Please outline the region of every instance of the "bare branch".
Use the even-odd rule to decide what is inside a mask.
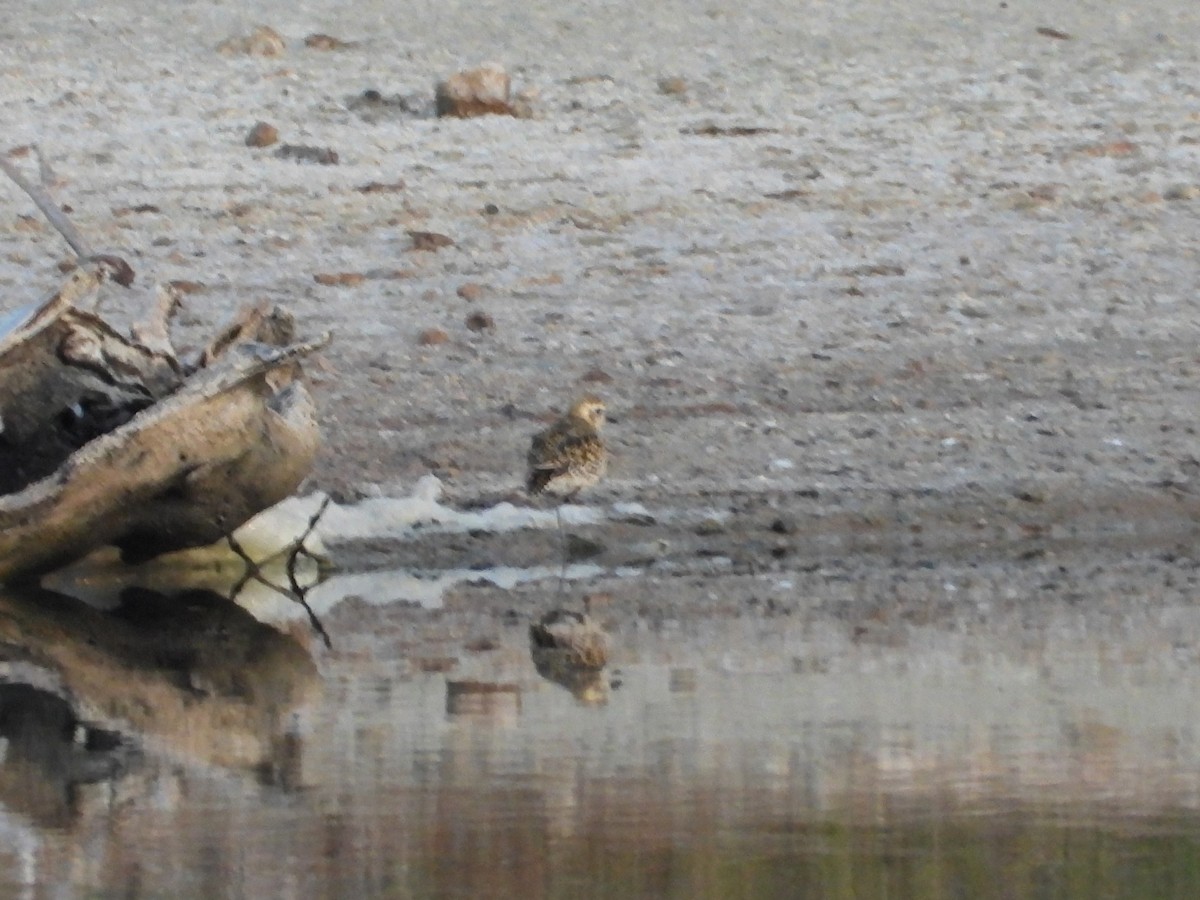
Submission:
[[[128,287],[133,283],[135,276],[134,270],[123,258],[110,254],[96,254],[50,195],[45,181],[51,176],[49,168],[36,145],[41,182],[35,185],[26,179],[9,159],[0,153],[0,167],[34,202],[37,207],[77,254],[81,262],[97,261],[105,268],[107,277],[124,287]]]
[[[290,591],[273,583],[262,574],[260,564],[254,561],[231,533],[224,536],[232,551],[243,561],[247,571],[232,591],[231,599],[235,598],[249,581],[253,580],[298,603],[304,608],[312,627],[322,639],[327,649],[332,649],[331,638],[318,617],[307,602],[307,594],[311,587],[300,586],[296,573],[297,560],[302,554],[316,560],[314,554],[306,548],[305,542],[312,533],[332,499],[327,496],[323,500],[318,509],[310,518],[304,531],[285,551],[288,555],[285,568],[289,583]]]
[[[31,199],[51,224],[62,236],[81,260],[93,258],[95,254],[82,236],[51,197],[43,184],[34,184],[27,180],[10,160],[0,154],[0,167]]]
[[[179,292],[170,285],[158,285],[155,307],[147,321],[135,324],[131,328],[131,335],[135,341],[151,351],[175,360],[175,351],[170,338],[170,322],[181,304]]]

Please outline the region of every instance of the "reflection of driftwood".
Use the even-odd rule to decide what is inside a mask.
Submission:
[[[123,335],[97,314],[94,298],[106,280],[130,285],[134,273],[119,257],[93,255],[43,187],[26,183],[9,163],[1,167],[25,189],[81,256],[80,268],[38,307],[0,318],[0,581],[33,577],[109,543],[118,546],[126,562],[139,562],[170,551],[213,543],[293,492],[310,470],[319,438],[315,412],[300,371],[300,361],[325,341],[296,342],[292,317],[280,308],[248,309],[189,362],[176,356],[168,327],[179,300],[170,288],[160,289],[146,319]]]
[[[115,732],[100,729],[81,721],[66,698],[55,692],[28,683],[0,683],[0,737],[5,741],[5,752],[0,763],[0,799],[7,810],[27,815],[40,827],[66,827],[76,814],[78,789],[80,785],[112,780],[127,772],[137,760],[137,752]]]
[[[264,625],[219,595],[193,590],[172,597],[145,590],[131,590],[115,612],[101,612],[73,598],[43,590],[19,593],[0,592],[0,662],[20,661],[18,668],[49,673],[80,718],[126,729],[199,760],[232,767],[269,771],[290,765],[294,738],[289,732],[293,716],[317,697],[319,680],[314,662],[298,642]]]

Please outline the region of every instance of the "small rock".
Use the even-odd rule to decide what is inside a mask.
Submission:
[[[789,535],[795,533],[797,526],[796,521],[789,516],[779,516],[770,524],[770,530],[775,533],[785,535]]]
[[[422,331],[418,338],[418,344],[424,346],[434,346],[446,343],[449,339],[449,334],[443,329],[434,328]]]
[[[1036,27],[1036,33],[1042,36],[1058,40],[1072,40],[1072,35],[1056,28],[1045,26]]]
[[[339,163],[339,157],[336,151],[329,148],[325,148],[303,145],[284,144],[274,153],[278,158],[294,160],[300,162],[311,162],[323,165],[332,165]]]
[[[436,112],[439,117],[457,117],[464,118],[492,114],[513,115],[513,109],[510,100],[511,79],[503,67],[495,63],[488,63],[478,68],[457,73],[436,86]]]
[[[1139,153],[1138,145],[1126,139],[1117,140],[1088,145],[1081,148],[1081,152],[1085,155],[1095,157],[1125,157]]]
[[[667,95],[682,95],[686,93],[689,88],[685,79],[677,76],[671,77],[663,77],[658,80],[658,88],[661,93]]]
[[[199,281],[180,279],[168,281],[169,287],[181,295],[187,295],[199,293],[206,290],[206,285]]]
[[[286,42],[278,33],[268,26],[260,26],[249,35],[240,37],[231,37],[217,46],[217,52],[227,55],[233,55],[240,54],[272,57],[281,55],[286,48]]]
[[[1189,184],[1181,184],[1168,187],[1162,195],[1165,200],[1172,201],[1193,200],[1200,196],[1200,186]]]
[[[415,278],[419,273],[414,269],[397,269],[377,268],[368,271],[366,274],[370,278],[378,280],[402,280]]]
[[[990,312],[984,305],[974,298],[968,297],[964,297],[957,311],[966,318],[983,319],[989,317]]]
[[[407,231],[408,235],[412,238],[413,249],[419,251],[426,251],[433,252],[441,248],[455,245],[454,240],[446,235],[432,232],[416,231]]]
[[[465,323],[468,329],[474,332],[480,332],[494,329],[495,325],[493,317],[486,312],[478,311],[474,311],[467,316]]]
[[[44,232],[47,228],[39,218],[25,214],[18,214],[14,226],[16,230],[33,233]]]
[[[245,144],[250,147],[262,148],[275,144],[279,138],[278,130],[272,125],[264,121],[258,121],[250,130],[245,139]]]
[[[500,644],[497,638],[491,637],[481,637],[469,641],[464,644],[464,648],[467,652],[476,653],[488,652],[496,650],[500,648]]]
[[[580,379],[582,382],[602,384],[607,384],[612,383],[614,379],[610,374],[599,368],[594,368],[583,374]]]
[[[315,33],[307,35],[304,41],[306,46],[312,49],[324,51],[339,50],[348,48],[354,46],[354,44],[323,33]]]
[[[115,217],[123,217],[134,214],[161,213],[161,208],[156,205],[143,203],[130,206],[113,208],[112,212]]]
[[[1033,504],[1041,504],[1045,502],[1046,498],[1046,493],[1043,487],[1032,485],[1023,485],[1014,490],[1013,495],[1015,498],[1023,502]]]
[[[402,191],[407,187],[403,180],[396,180],[398,181],[387,183],[372,181],[354,188],[356,191],[364,194],[387,193],[394,193]]]
[[[360,284],[365,281],[365,277],[362,273],[350,272],[342,272],[340,273],[318,273],[313,276],[315,282],[325,286],[354,286]]]
[[[482,297],[484,289],[481,284],[473,282],[469,282],[459,286],[456,292],[457,296],[469,302],[476,302]]]

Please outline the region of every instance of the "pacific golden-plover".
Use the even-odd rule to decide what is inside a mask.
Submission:
[[[581,491],[596,484],[607,471],[608,453],[600,432],[605,420],[605,403],[598,396],[588,394],[576,401],[565,416],[533,437],[527,459],[528,463],[526,486],[531,496],[546,492],[571,500]]]
[[[527,459],[526,488],[530,495],[553,494],[566,501],[572,499],[581,491],[596,484],[607,471],[608,452],[600,433],[605,420],[605,403],[599,397],[589,394],[577,400],[563,417],[533,437]],[[567,560],[566,538],[562,528],[561,505],[555,505],[564,576]]]

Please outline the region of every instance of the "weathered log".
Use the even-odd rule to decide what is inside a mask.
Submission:
[[[145,320],[123,335],[98,313],[100,290],[109,279],[129,288],[135,273],[120,256],[95,254],[54,202],[44,184],[32,184],[0,156],[0,168],[22,187],[80,256],[80,267],[39,305],[0,317],[0,581],[34,577],[111,543],[127,562],[139,562],[170,551],[205,545],[225,537],[256,514],[292,494],[311,469],[319,438],[315,411],[301,374],[300,361],[328,340],[296,342],[294,320],[285,310],[262,306],[246,310],[189,363],[181,361],[172,345],[169,325],[180,299],[171,287],[160,288]]]
[[[166,552],[213,543],[256,514],[289,496],[309,472],[318,444],[318,428],[311,399],[299,378],[297,362],[326,343],[322,340],[278,348],[252,342],[233,346],[209,368],[198,370],[176,393],[136,414],[129,422],[81,447],[51,474],[19,492],[0,497],[0,581],[42,573],[111,543],[132,563]]]
[[[78,308],[81,300],[97,290],[109,275],[106,265],[96,264],[75,271],[64,285],[26,315],[12,315],[7,333],[0,334],[0,494],[10,494],[53,472],[71,454],[98,435],[111,431],[157,400],[177,389],[184,377],[172,354],[153,351],[121,336],[96,314]]]

